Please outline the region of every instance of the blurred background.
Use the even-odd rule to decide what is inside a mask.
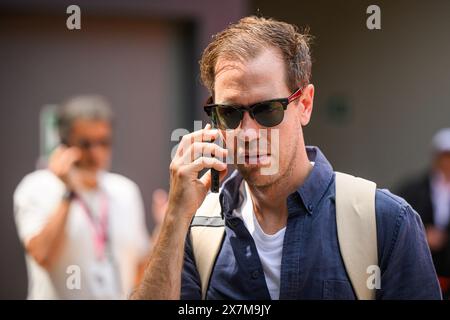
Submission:
[[[113,141],[114,145],[112,171],[125,175],[137,183],[142,190],[146,211],[150,210],[152,192],[158,188],[168,189],[168,169],[171,151],[177,142],[171,142],[171,133],[176,127],[193,131],[193,120],[205,120],[201,106],[207,95],[199,80],[198,59],[213,34],[246,15],[255,14],[276,18],[309,29],[314,38],[312,49],[313,63],[312,82],[317,89],[312,120],[305,132],[306,144],[319,146],[336,169],[373,180],[381,187],[395,189],[408,176],[426,169],[430,163],[430,140],[439,127],[450,127],[450,2],[445,0],[422,1],[304,0],[229,0],[225,1],[183,0],[114,1],[110,0],[44,1],[3,0],[0,4],[0,143],[1,148],[0,187],[0,299],[23,299],[27,295],[27,276],[23,252],[14,223],[12,195],[17,185],[25,174],[35,170],[43,147],[41,112],[45,106],[58,104],[72,95],[94,93],[104,95],[111,103],[116,116]],[[81,9],[81,30],[67,30],[66,25],[66,7],[76,3]],[[366,9],[371,3],[381,7],[381,30],[368,30]],[[153,227],[152,218],[147,213],[147,226],[150,231]]]

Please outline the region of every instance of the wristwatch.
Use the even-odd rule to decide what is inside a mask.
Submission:
[[[62,199],[66,201],[70,202],[74,199],[76,195],[74,191],[70,189],[67,189],[63,195]]]

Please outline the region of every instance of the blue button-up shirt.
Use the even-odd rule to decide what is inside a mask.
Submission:
[[[298,189],[287,198],[288,217],[282,252],[280,283],[280,299],[356,299],[340,253],[337,233],[335,203],[335,174],[330,164],[320,150],[315,147],[307,147],[307,153],[310,161],[314,161],[314,166],[306,180]],[[441,293],[420,217],[406,201],[384,189],[377,189],[375,199],[379,266],[381,273],[381,287],[376,294],[376,299],[441,299]],[[224,183],[220,196],[222,211],[225,221],[225,237],[214,266],[207,292],[207,299],[270,299],[263,270],[254,241],[241,219],[233,215],[233,211],[239,204],[239,187],[243,178],[236,170]],[[189,236],[186,241],[181,292],[181,299],[201,299],[201,286]]]

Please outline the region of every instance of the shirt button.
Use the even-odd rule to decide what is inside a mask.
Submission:
[[[251,277],[253,279],[257,279],[259,276],[259,272],[260,271],[256,270],[252,272]]]
[[[314,205],[310,204],[308,206],[308,211],[312,212],[313,210],[313,206]]]

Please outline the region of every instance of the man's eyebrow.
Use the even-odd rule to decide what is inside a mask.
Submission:
[[[243,106],[243,105],[229,100],[225,100],[225,101],[220,104],[226,105],[235,106]]]
[[[258,99],[258,100],[248,104],[243,104],[234,102],[236,98],[233,97],[225,99],[223,102],[216,102],[214,103],[225,105],[235,106],[240,107],[247,107],[263,102],[279,99],[282,99],[280,98],[272,98]]]
[[[237,98],[238,99],[237,95],[236,97],[230,97],[225,99],[219,103],[220,102],[216,102],[216,103],[226,105],[241,106],[243,105],[236,102]]]

